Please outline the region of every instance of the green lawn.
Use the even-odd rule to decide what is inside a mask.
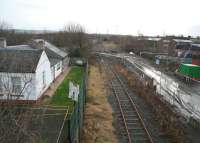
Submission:
[[[84,69],[81,67],[73,67],[70,71],[68,75],[66,76],[64,80],[58,88],[55,93],[53,97],[52,96],[51,105],[58,106],[68,106],[73,107],[74,102],[69,98],[68,99],[69,87],[69,81],[72,81],[74,83],[79,84],[80,87],[81,85],[84,73]]]

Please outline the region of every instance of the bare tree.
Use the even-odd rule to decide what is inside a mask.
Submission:
[[[5,21],[0,21],[0,32],[5,31],[6,31],[12,28],[12,25],[8,23]]]
[[[78,24],[69,24],[65,26],[64,25],[63,31],[63,35],[67,40],[69,45],[71,46],[69,51],[73,57],[74,53],[75,52],[79,52],[80,54],[80,56],[84,57],[88,57],[89,53],[90,44],[86,33],[85,34],[85,29],[82,25]]]
[[[1,97],[4,102],[1,102],[0,117],[0,142],[13,143],[13,142],[17,143],[21,143],[26,142],[34,143],[38,142],[38,139],[39,135],[37,131],[34,131],[30,129],[31,123],[32,125],[33,118],[31,118],[32,112],[21,109],[19,108],[22,107],[18,105],[13,101],[20,99],[23,95],[24,91],[30,86],[32,80],[32,76],[26,75],[21,77],[21,82],[22,80],[23,84],[21,87],[18,87],[11,82],[11,75],[7,73],[1,78],[1,87],[3,87],[3,91],[4,97],[3,96]]]

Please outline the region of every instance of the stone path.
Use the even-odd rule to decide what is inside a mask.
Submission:
[[[71,69],[71,67],[67,67],[54,81],[55,82],[52,82],[50,86],[43,94],[43,96],[47,96],[52,97],[58,87],[62,82]]]

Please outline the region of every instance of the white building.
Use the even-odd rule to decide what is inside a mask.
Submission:
[[[51,84],[55,78],[59,76],[68,63],[68,59],[67,54],[63,52],[54,46],[47,42],[43,40],[35,40],[31,42],[32,43],[27,45],[7,46],[6,44],[6,40],[1,38],[0,41],[0,99],[7,99],[30,100],[38,100],[41,96]]]
[[[30,41],[29,45],[33,48],[39,49],[43,49],[46,53],[49,59],[51,65],[51,69],[52,75],[53,80],[55,80],[60,74],[64,69],[66,67],[67,67],[69,60],[67,53],[66,53],[50,43],[42,39],[37,39]]]

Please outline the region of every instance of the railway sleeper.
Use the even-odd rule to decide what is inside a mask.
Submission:
[[[131,118],[136,118],[138,116],[135,114],[124,114],[124,117],[128,119]],[[118,117],[116,118],[122,118],[122,116],[123,115],[119,114],[114,116]]]
[[[116,91],[120,91],[120,89],[123,93],[124,92],[123,89],[124,88],[120,85],[112,84],[114,89],[116,89]]]
[[[136,111],[132,110],[125,110],[123,111],[124,115],[129,115],[136,114]],[[121,112],[117,111],[116,114],[117,115],[119,115],[120,114],[121,116]]]
[[[115,92],[118,97],[121,103],[121,100],[127,100],[129,98],[125,97],[124,93],[123,93],[120,91],[115,91]]]
[[[128,99],[123,99],[119,101],[122,102],[130,103],[130,100]]]
[[[127,124],[131,123],[135,123],[141,125],[141,122],[140,124],[139,119],[135,118],[125,118],[125,120],[127,123]],[[117,118],[121,121],[124,121],[122,116],[117,116],[120,118]]]
[[[125,110],[124,113],[125,115],[129,115],[136,114],[136,111],[132,110]]]
[[[132,137],[132,143],[149,143],[149,140],[146,138],[138,138],[134,137],[133,139]]]
[[[119,96],[118,94],[119,101],[122,103],[132,104],[131,103],[130,101],[124,101],[126,100],[130,100],[128,99],[122,95],[123,96]]]
[[[127,123],[127,126],[130,127],[134,127],[141,126],[141,124],[137,122],[130,122],[132,123]]]
[[[133,108],[130,106],[125,106],[121,105],[122,109],[127,110],[131,110]]]
[[[125,114],[123,115],[127,118],[134,118],[139,117],[135,114]]]
[[[128,123],[128,121],[131,122],[135,122],[133,123],[137,122],[140,123],[138,121],[140,120],[137,118],[126,118],[125,119]]]
[[[138,125],[138,127],[130,128],[128,128],[129,131],[134,132],[139,135],[142,134],[144,134],[144,129],[140,127],[142,126],[139,127]]]
[[[141,125],[140,125],[136,123],[137,124],[127,125],[127,128],[130,130],[139,130],[141,127]]]
[[[135,109],[134,111],[132,106],[122,106],[121,104],[122,109],[124,107],[126,110],[123,111],[129,111],[127,112],[133,111],[131,112],[136,112]]]
[[[120,99],[121,105],[126,106],[132,107],[132,104],[131,106],[130,102],[125,101],[121,101]]]

